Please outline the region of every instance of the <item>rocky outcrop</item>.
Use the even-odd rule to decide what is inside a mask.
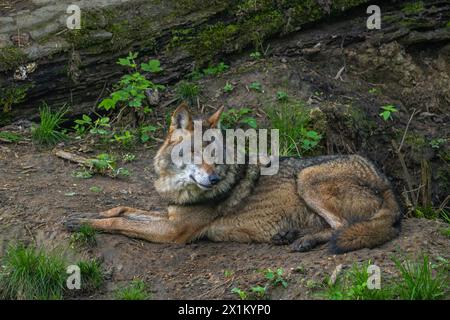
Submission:
[[[264,0],[260,1],[176,0],[103,0],[99,1],[79,0],[5,0],[0,6],[0,89],[3,97],[0,101],[3,116],[36,116],[36,108],[44,101],[50,104],[69,104],[75,112],[81,112],[91,107],[106,93],[104,89],[121,76],[123,70],[115,63],[118,57],[126,55],[130,51],[139,52],[141,58],[156,57],[161,60],[165,71],[153,81],[164,83],[174,82],[197,66],[206,64],[219,55],[236,52],[250,46],[260,47],[268,37],[294,32],[306,24],[320,20],[331,15],[336,15],[367,1],[360,0],[310,1],[282,1]],[[66,23],[69,16],[67,10],[69,5],[77,5],[81,10],[81,30],[68,30]]]

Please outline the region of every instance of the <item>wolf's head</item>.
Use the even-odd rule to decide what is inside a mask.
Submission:
[[[221,164],[208,163],[202,160],[198,165],[194,162],[188,163],[173,161],[173,152],[175,147],[180,147],[180,143],[184,141],[191,141],[188,151],[192,154],[182,156],[194,157],[194,124],[192,116],[186,104],[181,104],[175,111],[171,118],[171,123],[167,137],[155,156],[154,163],[155,170],[159,177],[155,184],[157,191],[164,196],[177,203],[195,202],[199,199],[211,198],[216,194],[220,194],[228,185],[226,176],[228,169],[227,165]],[[220,108],[212,116],[200,120],[202,124],[202,130],[214,129],[218,128],[220,117],[224,108]],[[205,147],[205,142],[201,141],[202,147]]]

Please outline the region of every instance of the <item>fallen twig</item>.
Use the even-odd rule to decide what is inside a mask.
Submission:
[[[56,150],[56,149],[52,152],[58,157],[76,163],[83,165],[89,165],[90,161],[90,159],[68,152],[61,150]]]

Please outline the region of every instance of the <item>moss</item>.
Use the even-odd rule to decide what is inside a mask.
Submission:
[[[11,46],[0,49],[0,71],[6,71],[10,70],[15,69],[22,64],[26,62],[27,58],[26,54],[19,48]]]
[[[194,56],[197,61],[203,64],[211,60],[218,54],[241,50],[250,45],[252,45],[259,48],[267,38],[298,28],[306,23],[316,21],[322,18],[327,14],[323,7],[315,0],[298,1],[294,0],[275,1],[271,0],[245,0],[241,1],[228,2],[228,6],[224,8],[222,20],[229,21],[227,24],[222,22],[210,24],[202,28],[188,31],[184,33],[182,28],[172,34],[172,38],[167,47],[169,49],[184,47]],[[354,6],[367,2],[362,0],[333,1],[331,12],[336,13]],[[177,7],[188,11],[199,6],[203,9],[216,1],[185,0]]]
[[[422,28],[429,28],[434,26],[434,22],[426,19],[405,18],[404,18],[398,23],[402,26],[407,27],[411,29]]]
[[[366,134],[370,134],[377,127],[376,122],[369,118],[363,108],[353,105],[348,105],[347,109],[345,113],[346,117],[345,118],[345,124],[349,129],[354,130],[360,133],[362,132]]]
[[[175,8],[174,13],[178,15],[184,15],[201,10],[205,9],[207,7],[213,7],[221,5],[227,5],[227,1],[217,0],[177,0],[175,3]]]
[[[402,10],[406,15],[412,15],[420,13],[424,11],[424,5],[422,1],[416,1],[418,2],[409,3],[404,6]]]
[[[425,138],[421,135],[417,133],[411,133],[407,133],[407,134],[405,138],[405,142],[410,146],[418,150],[421,149],[426,146],[426,142]]]
[[[318,108],[314,108],[310,110],[309,115],[312,125],[312,129],[317,132],[324,133],[327,131],[327,117],[325,113],[321,110]]]
[[[3,113],[9,113],[13,105],[19,104],[25,100],[28,91],[31,85],[15,86],[0,88],[0,107]]]

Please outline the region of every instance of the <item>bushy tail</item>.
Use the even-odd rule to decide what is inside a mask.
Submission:
[[[393,193],[392,190],[388,189],[383,194],[383,204],[379,211],[377,212],[368,220],[356,222],[336,231],[330,242],[331,246],[331,250],[335,253],[343,253],[364,248],[372,248],[380,245],[398,236],[400,229],[400,225],[402,213]]]

